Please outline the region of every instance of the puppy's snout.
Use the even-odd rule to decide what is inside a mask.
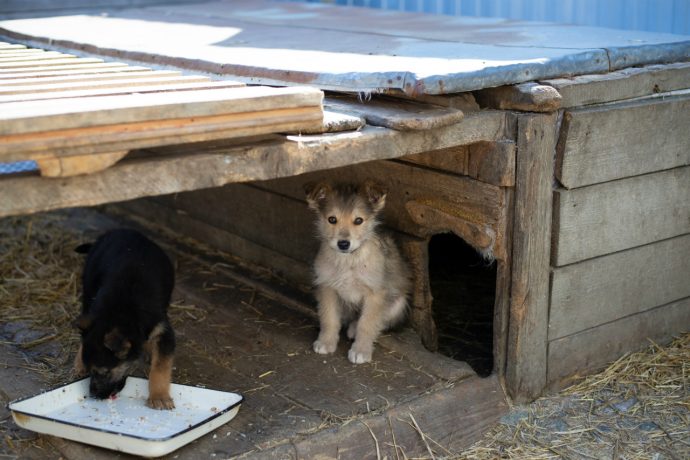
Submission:
[[[350,248],[350,241],[346,240],[338,240],[337,245],[340,250],[344,251]]]

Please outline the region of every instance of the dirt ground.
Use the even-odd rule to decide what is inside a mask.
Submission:
[[[358,416],[386,409],[397,402],[390,393],[402,393],[405,386],[411,395],[437,390],[440,382],[447,386],[452,379],[440,380],[422,366],[404,366],[391,350],[376,367],[358,368],[356,376],[343,357],[331,359],[323,372],[350,373],[342,379],[355,380],[359,396],[347,393],[337,385],[289,395],[290,375],[308,372],[308,341],[317,326],[309,315],[288,314],[251,285],[210,276],[207,269],[191,260],[184,261],[182,285],[198,285],[204,296],[188,291],[176,297],[171,308],[172,323],[184,333],[186,359],[177,366],[175,380],[179,383],[196,382],[253,396],[255,407],[241,409],[238,421],[243,429],[221,428],[206,442],[169,458],[230,458],[253,451],[256,458],[277,439],[314,432],[329,426],[344,428]],[[420,434],[420,449],[412,455],[396,448],[394,456],[378,454],[373,446],[364,458],[380,458],[529,459],[690,459],[690,333],[665,346],[651,344],[647,350],[622,357],[601,373],[591,376],[558,394],[542,398],[529,405],[512,407],[473,447],[462,450]],[[96,234],[97,227],[69,231],[64,213],[47,213],[40,216],[0,219],[0,400],[0,459],[93,459],[126,457],[18,429],[5,406],[16,394],[32,394],[45,387],[69,381],[72,356],[79,338],[70,323],[79,308],[79,271],[83,259],[71,250],[83,241],[83,233]],[[253,341],[226,343],[221,338],[211,340],[188,326],[202,323],[215,325],[220,337],[232,328],[249,331]],[[238,297],[233,301],[243,309],[243,316],[214,308],[203,300],[226,295],[231,291]],[[223,372],[223,382],[218,380],[218,369],[248,353],[252,356],[233,375]],[[277,347],[286,354],[280,368],[261,351],[269,347]],[[330,409],[316,414],[294,399],[312,398],[311,405],[325,404]],[[194,358],[208,355],[208,348],[221,347],[223,351],[213,363]],[[291,458],[291,451],[273,451],[271,458]],[[392,381],[403,382],[401,388],[391,388]],[[403,379],[387,380],[387,375],[400,375]]]

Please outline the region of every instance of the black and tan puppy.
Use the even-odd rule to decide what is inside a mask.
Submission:
[[[75,360],[75,374],[80,375],[91,375],[90,392],[93,397],[103,399],[113,396],[123,388],[127,377],[140,361],[150,358],[148,406],[157,409],[173,409],[174,405],[170,392],[175,336],[167,316],[167,311],[174,283],[174,270],[170,260],[161,248],[137,231],[122,229],[110,231],[99,237],[95,243],[79,246],[75,251],[88,254],[83,273],[83,286],[82,313],[75,323],[81,331],[81,344]]]

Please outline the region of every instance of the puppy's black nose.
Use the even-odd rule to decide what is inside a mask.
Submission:
[[[339,240],[337,243],[338,248],[343,251],[348,249],[350,246],[350,242],[347,240]]]

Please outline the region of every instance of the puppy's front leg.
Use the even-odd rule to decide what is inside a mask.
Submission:
[[[171,328],[168,325],[160,336],[151,338],[154,342],[151,347],[151,366],[149,376],[149,397],[146,404],[153,409],[175,409],[174,402],[170,395],[170,391],[173,362],[173,355],[175,343],[174,334]]]
[[[318,310],[320,322],[320,332],[318,338],[313,344],[313,348],[316,353],[323,354],[333,353],[337,347],[341,325],[341,310],[340,301],[337,292],[332,288],[325,286],[319,286],[316,294],[318,302]]]
[[[361,314],[356,326],[355,340],[348,353],[348,359],[353,363],[357,364],[370,362],[372,358],[374,343],[383,328],[384,320],[385,296],[381,293],[373,292],[366,296],[362,308]]]

